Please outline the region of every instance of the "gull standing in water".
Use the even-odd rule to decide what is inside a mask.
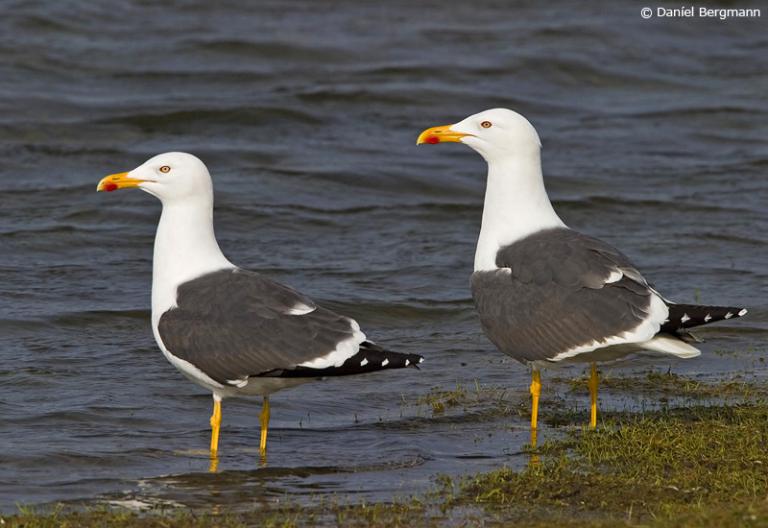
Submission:
[[[260,453],[265,456],[270,409],[268,395],[279,390],[328,376],[342,376],[418,365],[423,359],[420,355],[390,352],[368,340],[355,320],[319,306],[308,297],[259,273],[242,269],[231,263],[222,253],[214,235],[213,220],[213,186],[207,167],[194,155],[174,152],[156,156],[131,171],[106,176],[98,184],[97,191],[138,188],[160,199],[163,207],[154,245],[152,291],[152,328],[157,344],[167,359],[189,379],[210,391],[213,396],[212,432],[210,447],[211,460],[216,460],[222,415],[221,402],[224,398],[243,395],[262,395]]]

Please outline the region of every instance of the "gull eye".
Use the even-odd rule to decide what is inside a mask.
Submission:
[[[481,123],[481,127],[486,129],[491,127],[492,125],[493,124],[489,121],[484,121]]]
[[[170,172],[171,168],[171,167],[166,165],[159,168],[159,171],[163,173],[167,173]]]

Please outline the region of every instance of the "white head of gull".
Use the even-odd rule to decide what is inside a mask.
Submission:
[[[591,406],[590,427],[596,427],[598,384],[596,362],[619,359],[639,351],[686,358],[700,355],[688,328],[747,314],[744,308],[676,304],[667,300],[651,287],[627,257],[609,244],[569,229],[556,213],[545,190],[541,161],[541,143],[537,132],[527,119],[512,110],[497,108],[478,113],[454,124],[426,129],[418,137],[417,144],[459,142],[470,146],[487,161],[488,171],[484,207],[472,278],[472,294],[485,333],[501,351],[533,367],[531,430],[536,431],[540,382],[539,367],[573,361],[592,362],[590,380]]]
[[[192,381],[211,391],[214,401],[210,452],[212,461],[211,469],[216,469],[222,398],[240,395],[261,395],[264,399],[260,452],[265,455],[269,413],[268,395],[278,390],[323,377],[349,375],[417,365],[423,360],[419,355],[390,352],[368,340],[356,321],[318,305],[308,297],[263,275],[238,268],[223,255],[215,237],[213,225],[213,186],[208,170],[201,160],[191,154],[172,152],[155,156],[133,170],[107,176],[98,183],[97,190],[107,192],[128,188],[138,188],[159,198],[163,206],[155,241],[153,264],[152,302],[152,327],[157,344],[167,359]]]
[[[448,127],[435,127],[424,132],[419,138],[419,142],[432,143],[450,141],[459,141],[473,148],[488,162],[487,184],[481,230],[475,257],[475,271],[497,269],[495,262],[497,250],[542,229],[565,226],[552,207],[544,186],[540,156],[541,144],[538,134],[528,120],[519,114],[507,109],[497,108],[478,113]]]
[[[131,187],[136,187],[160,199],[163,206],[155,240],[153,260],[152,311],[153,327],[156,327],[161,315],[176,304],[176,293],[179,285],[203,274],[235,267],[223,254],[215,237],[213,222],[213,208],[214,202],[212,181],[207,168],[200,159],[190,154],[179,152],[171,152],[155,156],[129,172],[109,176],[99,184],[99,190],[110,191]]]

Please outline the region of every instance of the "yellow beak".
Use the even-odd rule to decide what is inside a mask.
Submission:
[[[100,180],[97,186],[97,192],[105,191],[106,192],[111,192],[120,189],[138,187],[144,180],[129,177],[127,172],[123,172],[109,175]]]
[[[418,136],[416,144],[418,145],[423,143],[434,144],[445,142],[460,142],[463,137],[471,135],[451,130],[451,125],[446,125],[444,126],[433,127],[425,130]]]

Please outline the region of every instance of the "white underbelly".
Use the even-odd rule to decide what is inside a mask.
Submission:
[[[267,396],[280,390],[297,386],[307,382],[321,379],[312,377],[302,378],[256,377],[249,377],[247,383],[241,387],[220,384],[208,376],[192,364],[175,356],[162,347],[162,351],[167,360],[173,365],[186,377],[195,383],[217,395],[222,399],[237,396]]]

